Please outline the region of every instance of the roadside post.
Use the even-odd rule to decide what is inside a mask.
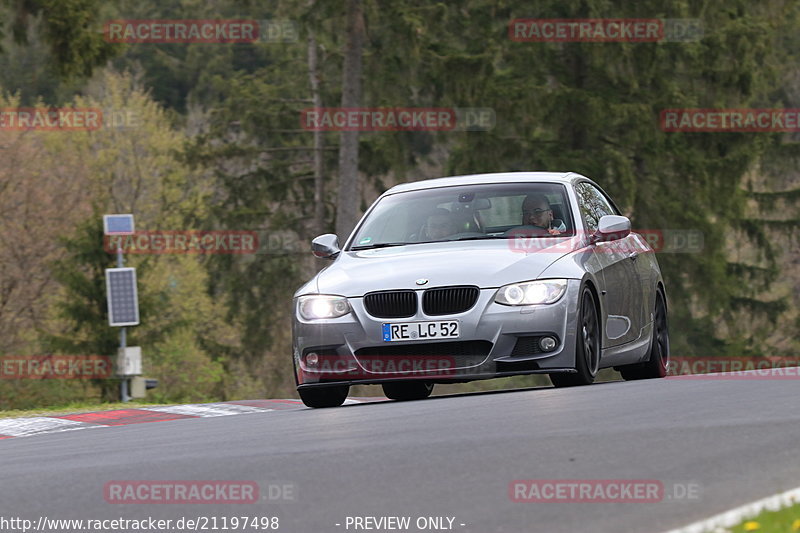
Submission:
[[[117,356],[116,373],[121,378],[120,389],[120,402],[128,402],[131,398],[128,392],[128,379],[141,374],[141,347],[127,347],[126,327],[139,325],[139,318],[138,297],[135,268],[125,268],[121,244],[117,249],[117,267],[105,270],[109,325],[113,327],[120,327],[120,346]],[[104,236],[122,236],[134,234],[134,219],[132,214],[103,215]]]

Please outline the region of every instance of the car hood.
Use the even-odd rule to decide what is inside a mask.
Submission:
[[[336,294],[351,297],[356,297],[372,291],[392,289],[418,289],[441,286],[462,285],[475,285],[481,288],[496,288],[509,283],[535,279],[550,265],[565,254],[564,247],[541,247],[535,252],[514,249],[512,240],[486,240],[420,244],[342,253],[332,265],[317,274],[316,278],[299,290],[298,294],[317,292],[323,294]],[[547,239],[548,245],[562,243],[565,239]],[[427,283],[421,286],[415,283],[421,279],[428,279]]]

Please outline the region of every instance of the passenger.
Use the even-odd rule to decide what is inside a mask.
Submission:
[[[440,240],[456,233],[456,226],[452,217],[452,213],[446,209],[442,208],[438,208],[428,215],[422,234],[426,240]]]

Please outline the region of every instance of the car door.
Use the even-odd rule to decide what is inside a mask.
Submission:
[[[596,259],[600,266],[601,275],[604,285],[601,289],[604,313],[604,347],[611,347],[621,345],[637,339],[642,325],[639,311],[642,305],[641,282],[636,267],[638,258],[636,237],[630,235],[622,239],[608,242],[599,242],[592,245]],[[589,182],[580,182],[575,187],[582,218],[588,233],[592,234],[597,230],[600,217],[607,215],[618,215],[619,213],[603,192]]]

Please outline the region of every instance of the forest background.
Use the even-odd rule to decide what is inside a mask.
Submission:
[[[661,110],[671,108],[800,108],[800,3],[794,1],[580,0],[418,2],[409,0],[237,1],[1,0],[0,5],[0,108],[54,107],[99,108],[120,123],[90,131],[21,131],[0,127],[0,356],[52,354],[115,354],[119,332],[106,321],[104,269],[114,266],[115,257],[103,250],[101,215],[133,212],[139,230],[226,230],[259,232],[258,254],[127,255],[126,265],[138,268],[142,322],[129,330],[128,344],[142,346],[146,375],[160,380],[149,401],[180,402],[294,396],[290,328],[292,292],[325,263],[310,256],[308,241],[320,233],[337,232],[342,240],[369,204],[395,183],[459,174],[521,170],[570,170],[592,177],[610,193],[636,228],[687,230],[703,233],[702,252],[658,254],[668,290],[673,356],[797,356],[800,345],[800,261],[797,202],[800,197],[800,133],[665,133],[658,122]],[[495,126],[482,131],[312,132],[301,125],[302,110],[319,106],[481,108],[493,111]],[[509,22],[519,18],[604,18],[690,19],[700,24],[703,36],[686,41],[638,42],[518,42],[508,37]],[[239,19],[273,21],[273,31],[255,43],[111,43],[102,32],[105,22],[120,19]],[[0,380],[0,409],[53,406],[81,399],[113,401],[118,391],[115,380],[5,380]],[[542,376],[451,386],[454,391],[548,383]]]

